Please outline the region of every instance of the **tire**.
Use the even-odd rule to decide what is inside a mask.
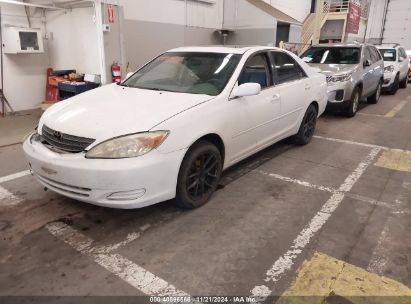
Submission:
[[[356,87],[353,92],[348,106],[345,112],[345,115],[348,117],[353,117],[356,115],[358,108],[358,107],[360,100],[360,89],[357,87]]]
[[[399,87],[399,88],[403,89],[407,88],[408,82],[408,77],[405,77],[403,81],[400,82]]]
[[[316,126],[318,113],[316,108],[312,103],[308,108],[305,114],[299,129],[298,133],[294,136],[292,138],[294,144],[299,145],[304,145],[308,144],[311,140],[314,134]]]
[[[382,82],[380,81],[377,87],[377,89],[375,93],[367,98],[367,102],[370,104],[377,104],[381,96],[382,86]]]
[[[397,75],[395,79],[393,84],[391,86],[388,93],[391,95],[395,95],[399,88],[399,75]]]
[[[175,202],[178,207],[186,209],[195,209],[205,204],[211,197],[217,188],[219,183],[222,171],[222,158],[220,152],[216,146],[207,141],[197,141],[188,151],[184,158],[179,172],[177,185]]]

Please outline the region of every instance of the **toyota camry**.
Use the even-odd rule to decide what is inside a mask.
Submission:
[[[171,199],[184,208],[196,208],[206,203],[216,189],[223,170],[251,155],[285,138],[291,137],[296,144],[303,145],[309,143],[314,133],[317,119],[324,111],[327,101],[325,76],[317,72],[292,53],[280,49],[268,47],[186,47],[171,50],[157,57],[120,83],[107,85],[58,103],[47,110],[42,116],[36,131],[23,143],[24,151],[32,172],[45,187],[62,195],[82,201],[106,207],[129,209],[142,207]]]

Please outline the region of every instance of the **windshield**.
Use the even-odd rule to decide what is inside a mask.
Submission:
[[[121,85],[125,86],[146,89],[176,92],[198,94],[204,94],[216,96],[223,90],[239,62],[241,55],[224,53],[171,52],[168,52],[158,57],[138,71]]]
[[[301,58],[308,63],[327,64],[355,64],[359,63],[360,59],[361,50],[357,47],[312,47],[303,54]]]
[[[379,49],[379,51],[382,56],[384,61],[396,61],[396,50],[394,49]]]

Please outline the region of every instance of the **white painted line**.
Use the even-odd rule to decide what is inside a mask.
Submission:
[[[389,259],[388,258],[388,251],[384,246],[384,242],[386,242],[388,238],[389,226],[392,217],[388,217],[381,234],[377,243],[377,245],[373,251],[367,270],[381,275],[383,274],[385,269],[386,269],[386,265]]]
[[[20,203],[21,201],[22,200],[10,192],[6,189],[0,186],[0,207],[7,207],[14,206]]]
[[[123,247],[137,239],[142,235],[138,232],[134,232],[127,235],[126,239],[116,244],[105,246],[98,247],[100,252],[109,253],[119,249],[119,248]]]
[[[392,150],[402,152],[411,152],[411,151],[406,150],[402,149],[392,148],[384,146],[377,145],[364,143],[347,140],[338,139],[334,138],[325,137],[316,135],[317,136],[313,136],[314,138],[321,139],[334,142],[343,143],[353,145],[361,146],[371,148],[378,148],[382,150]]]
[[[337,189],[330,188],[325,186],[312,184],[308,182],[276,174],[266,172],[262,170],[252,170],[255,172],[287,182],[295,183],[295,184],[310,188],[331,193],[340,193]],[[392,213],[399,214],[399,213],[404,214],[411,214],[411,211],[406,210],[398,211],[398,206],[393,205],[389,203],[381,201],[368,197],[356,194],[349,193],[345,193],[345,196],[373,205],[376,205],[390,209],[393,209]]]
[[[171,296],[190,297],[190,295],[183,291],[177,289],[172,285],[129,260],[118,254],[101,252],[99,246],[93,247],[94,241],[66,224],[59,222],[47,224],[46,227],[50,233],[70,246],[79,252],[93,259],[98,264],[103,267],[146,295],[157,296]]]
[[[20,172],[6,176],[2,177],[0,177],[0,184],[3,183],[7,182],[23,177],[31,174],[30,170],[26,170],[21,172]]]
[[[337,190],[327,187],[319,185],[315,185],[308,182],[288,177],[283,176],[273,173],[269,173],[262,170],[254,170],[254,171],[264,175],[278,179],[283,181],[288,182],[294,183],[302,186],[314,189],[328,192],[333,193],[337,192]]]
[[[328,201],[324,204],[319,212],[312,218],[310,222],[300,233],[293,242],[289,250],[282,256],[278,258],[266,273],[265,282],[277,282],[285,272],[293,266],[295,260],[310,241],[313,236],[319,231],[328,220],[343,200],[346,192],[350,191],[355,184],[374,160],[382,149],[379,147],[374,147],[369,154],[345,180],[343,184],[339,187],[338,192],[333,194]],[[259,297],[266,297],[270,288],[264,285],[260,285],[251,290],[251,295]]]

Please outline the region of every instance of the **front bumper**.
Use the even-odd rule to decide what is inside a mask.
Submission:
[[[347,81],[349,82],[344,82],[332,84],[333,85],[328,85],[327,90],[328,104],[330,105],[334,104],[338,107],[338,104],[344,104],[346,100],[347,101],[351,99],[351,97],[353,90],[353,86],[351,81]]]
[[[60,154],[50,150],[41,143],[27,139],[22,146],[30,168],[41,184],[62,195],[81,201],[105,207],[125,209],[131,209],[143,207],[174,198],[176,193],[176,186],[179,169],[186,150],[181,150],[170,153],[164,153],[154,150],[145,155],[136,158],[122,159],[85,159],[85,153],[67,154]]]
[[[391,72],[387,73],[384,73],[384,81],[382,87],[384,89],[389,89],[393,84],[395,80],[396,74],[395,72]]]

